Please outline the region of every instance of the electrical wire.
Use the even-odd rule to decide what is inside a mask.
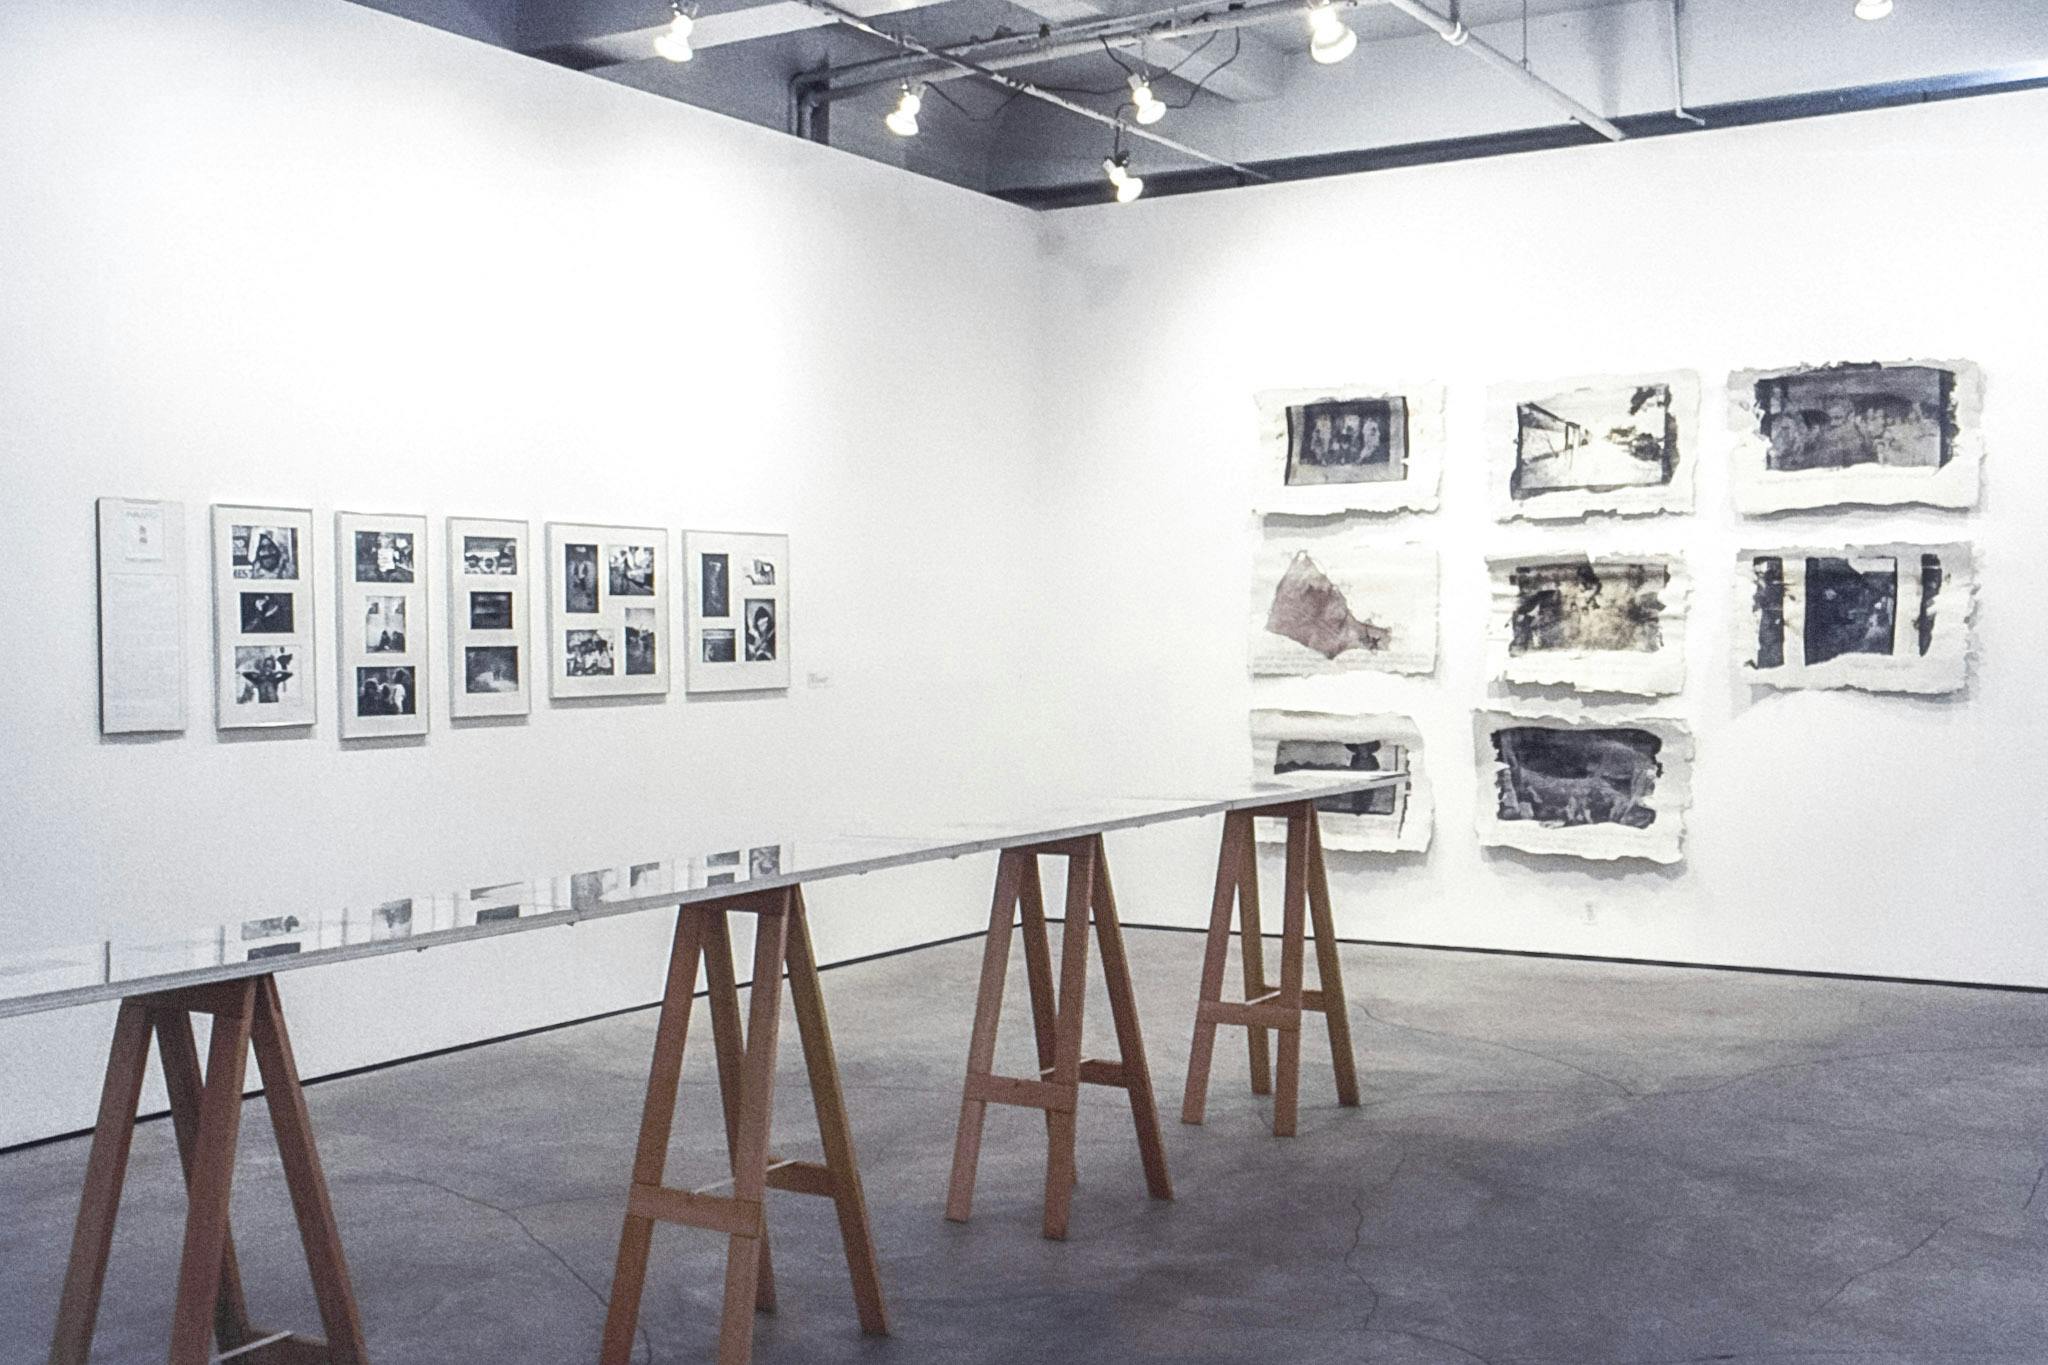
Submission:
[[[928,83],[925,88],[931,93],[936,95],[972,122],[986,122],[1000,115],[1023,92],[1013,90],[985,113],[977,114],[948,93],[942,84]]]
[[[1169,109],[1184,109],[1190,106],[1198,96],[1211,78],[1237,60],[1241,52],[1242,40],[1242,30],[1233,30],[1233,50],[1229,57],[1213,67],[1194,84],[1186,100],[1176,103],[1168,103]],[[1215,39],[1219,35],[1212,33],[1202,46]],[[1200,51],[1199,47],[1189,57]]]

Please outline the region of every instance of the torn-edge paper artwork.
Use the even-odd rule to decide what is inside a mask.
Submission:
[[[1847,363],[1811,368],[1735,372],[1729,379],[1730,429],[1736,440],[1731,469],[1735,501],[1740,512],[1756,514],[1848,504],[1883,506],[1911,504],[1967,509],[1978,502],[1984,448],[1982,437],[1983,375],[1976,365],[1962,361],[1914,361],[1902,363]]]
[[[1438,564],[1433,546],[1376,543],[1357,528],[1344,526],[1282,531],[1269,524],[1255,556],[1250,615],[1251,672],[1258,676],[1323,674],[1363,670],[1426,674],[1435,670],[1437,646]]]
[[[1259,416],[1260,461],[1254,508],[1265,513],[1311,516],[1355,512],[1435,511],[1444,456],[1445,398],[1440,384],[1416,384],[1391,388],[1367,386],[1263,391],[1254,396]]]
[[[1433,801],[1422,759],[1422,740],[1415,722],[1406,715],[1361,715],[1258,709],[1250,714],[1255,782],[1311,786],[1341,776],[1405,771],[1409,778],[1398,785],[1317,800],[1322,841],[1328,849],[1363,852],[1423,852],[1429,847],[1433,830]],[[1285,827],[1276,821],[1258,824],[1258,837],[1264,841],[1285,840]]]
[[[1685,676],[1684,637],[1689,585],[1682,557],[1653,554],[1524,556],[1489,560],[1492,600],[1487,639],[1490,678],[1508,684],[1570,686],[1584,691],[1653,696],[1681,692]]]
[[[1598,860],[1636,858],[1669,864],[1681,859],[1685,811],[1690,802],[1692,737],[1680,722],[1664,719],[1581,719],[1482,711],[1476,717],[1478,792],[1477,828],[1481,844]]]
[[[1589,514],[1638,515],[1692,511],[1700,384],[1695,372],[1675,371],[1634,376],[1604,376],[1495,387],[1490,394],[1493,504],[1497,520],[1581,518]]]
[[[1741,675],[1751,683],[1785,689],[1842,688],[1925,694],[1955,693],[1967,688],[1976,566],[1967,543],[1869,545],[1742,551],[1738,558],[1735,601]]]

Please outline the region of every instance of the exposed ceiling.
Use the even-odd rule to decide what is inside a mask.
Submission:
[[[1165,0],[696,0],[689,62],[665,61],[655,50],[671,19],[669,0],[361,0],[357,1],[602,78],[835,145],[918,172],[1043,207],[1111,198],[1102,158],[1122,148],[1154,192],[1200,189],[1622,136],[1642,136],[2048,82],[2048,4],[2040,0],[1896,0],[1890,18],[1858,19],[1851,0],[1334,0],[1358,50],[1336,65],[1310,61],[1306,0],[1239,0],[1172,6]],[[923,95],[917,136],[904,139],[882,127],[908,81]],[[1147,128],[1132,121],[1131,72],[1147,73],[1167,113]],[[944,49],[978,71],[919,54]]]

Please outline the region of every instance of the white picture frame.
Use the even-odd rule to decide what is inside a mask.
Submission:
[[[317,656],[313,593],[313,519],[311,510],[223,503],[210,508],[213,565],[216,726],[221,731],[312,727],[317,723]]]
[[[337,657],[339,696],[339,735],[344,740],[424,735],[429,728],[428,649],[428,525],[425,516],[339,512],[335,516],[337,567]]]
[[[450,715],[453,720],[530,715],[533,674],[530,621],[532,560],[529,524],[523,520],[451,517],[447,523]]]
[[[550,696],[558,700],[667,694],[670,690],[669,533],[661,528],[551,522],[547,525],[550,607]]]
[[[683,532],[686,632],[685,687],[689,693],[704,693],[787,689],[790,684],[790,542],[786,534],[701,531]]]

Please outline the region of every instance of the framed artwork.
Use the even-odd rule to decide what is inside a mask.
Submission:
[[[1508,684],[1569,686],[1590,692],[1666,695],[1682,691],[1685,677],[1684,638],[1689,585],[1682,558],[1656,554],[1577,555],[1558,554],[1489,559],[1492,600],[1487,636],[1490,679]]]
[[[448,520],[451,718],[528,715],[531,708],[530,598],[528,575],[531,569],[529,527],[525,521],[464,518]]]
[[[100,667],[100,725],[102,734],[182,732],[186,727],[185,617],[185,527],[182,503],[101,497],[96,506]]]
[[[1597,860],[1636,858],[1662,863],[1678,862],[1682,854],[1683,822],[1690,799],[1692,744],[1690,733],[1680,722],[1661,719],[1570,718],[1481,711],[1476,718],[1478,777],[1477,826],[1481,844]]]
[[[1496,519],[1569,519],[1594,514],[1632,515],[1688,512],[1693,509],[1695,449],[1698,437],[1699,379],[1692,371],[1631,376],[1600,377],[1495,387],[1491,402],[1492,488]]]
[[[219,730],[313,726],[317,713],[313,675],[315,655],[311,573],[312,517],[310,510],[218,505],[211,508],[215,595],[216,721]]]
[[[1982,433],[1983,377],[1977,366],[1965,361],[1912,361],[1901,363],[1848,363],[1783,370],[1735,372],[1729,378],[1730,431],[1737,439],[1731,471],[1738,510],[1754,514],[1849,504],[1883,506],[1917,504],[1951,508],[1972,508],[1978,501],[1984,452]]]
[[[551,696],[558,699],[666,694],[669,690],[668,532],[662,529],[551,523],[547,527],[550,578],[552,636]]]
[[[1960,692],[1967,688],[1976,571],[1970,544],[1865,545],[1743,551],[1738,557],[1735,610],[1739,672],[1749,683],[1785,689],[1845,688],[1930,695]]]
[[[339,619],[337,637],[341,703],[340,736],[343,740],[425,734],[428,727],[428,700],[425,693],[428,602],[426,588],[427,523],[425,517],[341,512],[336,514]]]
[[[790,684],[790,582],[789,537],[778,534],[685,531],[683,538],[687,621],[686,691],[699,692],[786,689]]]
[[[1433,805],[1427,776],[1423,769],[1420,731],[1406,715],[1366,715],[1257,709],[1250,714],[1255,782],[1310,785],[1353,774],[1407,771],[1409,779],[1400,785],[1316,801],[1319,824],[1326,849],[1363,852],[1420,852],[1428,849],[1433,831]],[[1286,830],[1281,821],[1254,822],[1261,842],[1285,842]]]
[[[1250,617],[1251,672],[1258,676],[1324,674],[1363,670],[1425,674],[1435,671],[1437,650],[1438,563],[1435,549],[1422,544],[1378,544],[1354,526],[1286,530],[1269,523],[1255,556]]]
[[[1261,512],[1312,516],[1348,512],[1435,511],[1443,461],[1445,418],[1444,391],[1439,384],[1415,384],[1388,388],[1365,386],[1264,391],[1254,396],[1259,416],[1260,461],[1255,506]]]

